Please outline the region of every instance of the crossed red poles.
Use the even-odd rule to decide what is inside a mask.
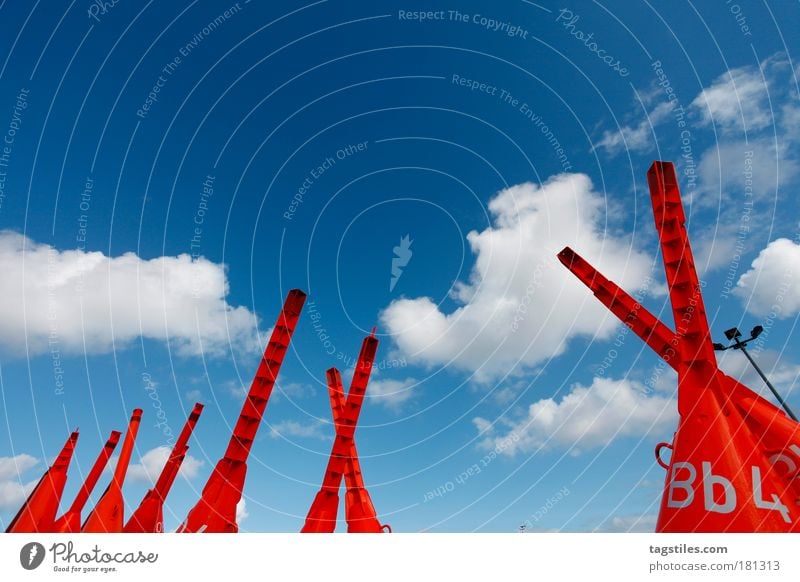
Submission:
[[[669,465],[657,460],[668,470],[656,530],[662,532],[800,532],[800,425],[787,417],[782,410],[721,371],[717,365],[699,282],[685,226],[686,221],[673,163],[656,161],[649,169],[648,178],[656,227],[658,231],[675,325],[674,332],[624,291],[603,276],[568,247],[557,256],[594,294],[600,301],[678,373],[678,408],[680,420],[671,445],[663,444],[656,449],[657,457],[663,448],[672,448]]]
[[[339,490],[343,477],[346,485],[345,512],[349,533],[381,533],[385,530],[391,531],[390,526],[380,524],[369,494],[365,487],[354,440],[354,436],[376,352],[378,341],[373,334],[364,339],[346,400],[340,373],[335,367],[326,372],[327,382],[336,434],[321,488],[317,494],[308,513],[302,533],[331,533],[335,530],[339,503]]]

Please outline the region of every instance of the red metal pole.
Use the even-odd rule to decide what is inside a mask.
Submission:
[[[236,520],[236,506],[241,498],[247,470],[247,460],[266,407],[302,309],[306,296],[301,290],[293,289],[288,295],[243,406],[224,456],[217,464],[204,488],[200,499],[190,512],[178,531],[188,533],[202,532],[217,533],[234,533],[238,531]]]
[[[663,359],[677,370],[679,358],[677,353],[679,337],[632,297],[614,283],[603,276],[586,261],[570,248],[566,247],[558,255],[559,260],[580,280],[593,292],[596,297],[630,329],[635,333]]]
[[[662,532],[711,532],[800,531],[800,512],[797,502],[800,497],[800,425],[790,420],[775,406],[720,371],[715,357],[701,291],[685,226],[686,222],[674,167],[671,163],[655,162],[648,173],[655,220],[659,234],[673,314],[677,332],[673,332],[569,249],[558,255],[562,262],[591,289],[599,299],[678,371],[678,406],[680,421],[674,437],[659,517],[656,529]]]
[[[5,533],[44,533],[53,531],[53,527],[63,491],[67,478],[67,472],[78,437],[77,429],[69,437],[53,463],[44,474],[7,528]]]
[[[344,479],[346,488],[345,505],[345,513],[349,533],[381,533],[386,529],[390,529],[388,525],[381,525],[379,521],[370,496],[365,486],[355,443],[353,439],[349,455],[346,460]],[[333,368],[327,376],[329,393],[334,424],[337,429],[341,422],[341,417],[345,399],[341,377],[337,369]]]
[[[363,402],[378,344],[374,334],[364,339],[349,392],[341,411],[340,421],[337,425],[336,435],[321,488],[316,496],[308,513],[302,533],[329,533],[335,530],[339,499],[338,491],[346,469],[347,459],[351,457],[355,429]],[[327,371],[328,385],[335,384],[337,371],[333,369]]]
[[[76,533],[80,532],[81,526],[81,513],[98,480],[106,466],[109,459],[116,447],[121,435],[120,431],[112,431],[105,445],[99,454],[88,475],[84,483],[70,507],[61,517],[56,520],[53,531],[59,533]]]
[[[124,528],[124,533],[159,533],[163,531],[163,505],[183,462],[188,450],[188,441],[203,410],[203,404],[196,403],[175,443],[168,459],[152,489],[148,490],[139,506],[134,512]]]
[[[85,533],[117,533],[122,532],[124,520],[124,503],[122,495],[122,488],[129,464],[143,411],[137,408],[133,412],[125,437],[120,455],[110,484],[84,523],[81,531]]]

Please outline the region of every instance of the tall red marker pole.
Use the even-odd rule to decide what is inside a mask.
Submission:
[[[203,410],[203,404],[196,403],[175,443],[168,459],[154,487],[148,491],[139,506],[134,512],[124,528],[124,533],[163,533],[163,505],[183,462],[188,450],[188,441]]]
[[[67,478],[67,470],[71,460],[78,437],[78,430],[71,434],[54,462],[42,477],[6,530],[7,533],[41,533],[53,531],[54,523]]]
[[[105,445],[98,456],[78,494],[70,507],[54,524],[53,531],[57,533],[79,533],[81,528],[81,513],[98,480],[106,466],[109,459],[116,447],[121,435],[120,431],[112,431]]]
[[[142,415],[142,409],[134,409],[125,437],[118,462],[110,484],[84,523],[81,531],[85,533],[117,533],[122,532],[124,520],[124,501],[122,495],[122,488],[131,457]]]
[[[289,292],[243,406],[224,456],[217,464],[202,492],[201,499],[190,511],[185,521],[178,531],[189,533],[201,532],[218,533],[234,533],[238,531],[236,519],[236,507],[241,498],[247,470],[247,460],[266,407],[307,296],[302,291],[295,289]]]

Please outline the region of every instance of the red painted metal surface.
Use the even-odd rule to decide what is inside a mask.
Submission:
[[[183,461],[188,451],[188,441],[203,410],[203,404],[196,403],[175,443],[168,459],[152,489],[148,490],[139,506],[134,512],[124,528],[124,533],[163,533],[163,504],[177,476]]]
[[[116,447],[121,436],[120,431],[112,431],[105,445],[98,456],[89,473],[84,483],[70,507],[61,517],[57,519],[53,527],[53,531],[59,533],[79,533],[81,528],[81,513],[98,480],[105,468],[109,459]]]
[[[72,458],[75,446],[78,439],[78,430],[70,434],[70,435],[56,459],[42,477],[14,518],[6,529],[6,533],[41,533],[53,531],[53,527],[63,491],[67,478],[67,470]]]
[[[122,493],[122,488],[129,464],[142,416],[142,409],[134,409],[125,437],[119,459],[117,463],[113,477],[108,487],[84,523],[81,531],[87,533],[122,533],[124,520],[124,503]]]
[[[339,500],[338,491],[350,461],[352,483],[356,486],[361,478],[360,467],[357,474],[353,462],[354,446],[354,434],[373,364],[378,343],[374,334],[364,339],[349,391],[346,399],[339,409],[339,419],[336,423],[336,435],[321,488],[317,494],[309,510],[302,533],[329,533],[335,531]],[[351,496],[351,517],[348,521],[349,526],[359,529],[353,531],[371,531],[379,525],[376,518],[372,524],[369,519],[369,511],[374,515],[374,509],[362,482],[361,492],[356,488]],[[336,368],[327,371],[328,385],[333,387],[341,393],[341,379]]]
[[[386,529],[392,530],[389,526],[380,524],[370,496],[365,486],[354,439],[345,464],[344,480],[346,489],[345,504],[345,514],[349,533],[381,533]],[[334,426],[338,428],[341,424],[345,398],[341,376],[337,368],[333,368],[326,373]]]
[[[787,417],[782,410],[719,370],[714,353],[702,295],[686,230],[684,213],[674,167],[671,163],[655,162],[648,173],[654,215],[660,241],[675,326],[674,333],[615,285],[600,275],[569,248],[558,254],[563,263],[594,292],[597,297],[678,372],[678,408],[680,419],[674,438],[656,531],[664,532],[800,532],[800,425]]]
[[[191,510],[178,531],[188,533],[202,532],[217,533],[234,533],[238,531],[236,520],[236,506],[241,499],[247,468],[246,462],[293,333],[300,315],[306,296],[302,291],[296,289],[289,292],[246,399],[224,456],[217,464],[202,492],[201,498]]]

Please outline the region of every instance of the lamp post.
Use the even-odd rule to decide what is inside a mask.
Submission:
[[[742,335],[738,328],[733,328],[729,329],[724,332],[727,340],[735,342],[727,347],[720,343],[713,343],[714,350],[723,351],[733,348],[742,351],[762,379],[768,387],[791,419],[797,421],[798,419],[778,392],[747,351],[745,347],[749,342],[755,340],[763,331],[763,326],[757,325],[751,331],[750,339],[742,340]]]

